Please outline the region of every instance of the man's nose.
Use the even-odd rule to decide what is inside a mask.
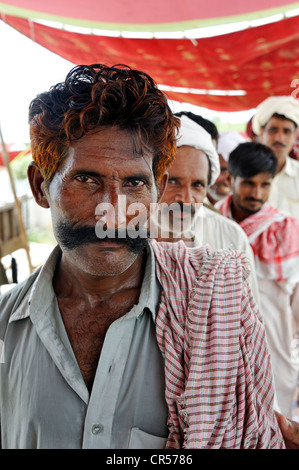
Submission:
[[[126,196],[124,195],[116,194],[115,192],[112,194],[105,194],[105,196],[101,198],[101,202],[97,206],[95,212],[96,220],[99,221],[107,227],[107,229],[117,229],[126,227],[126,215],[127,211],[126,202]]]
[[[185,188],[181,188],[177,193],[175,202],[181,202],[187,204],[194,202],[193,194],[191,188],[189,187],[183,187]]]
[[[284,131],[279,129],[279,131],[278,129],[275,135],[275,140],[279,142],[283,142],[285,137]]]
[[[259,186],[255,186],[252,191],[252,197],[257,200],[261,200],[262,198],[262,188]]]

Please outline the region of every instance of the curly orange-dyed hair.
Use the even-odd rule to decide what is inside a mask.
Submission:
[[[166,96],[160,91],[152,78],[147,74],[124,65],[117,65],[110,67],[101,64],[89,65],[83,65],[73,68],[68,74],[64,82],[57,84],[47,92],[39,94],[30,104],[29,117],[32,155],[35,162],[40,169],[47,185],[50,182],[59,164],[66,155],[69,147],[74,140],[78,139],[102,126],[115,125],[130,131],[137,151],[141,154],[145,148],[152,150],[154,155],[153,164],[153,172],[158,182],[174,158],[176,150],[176,133],[179,126],[179,121],[173,114],[168,105]]]

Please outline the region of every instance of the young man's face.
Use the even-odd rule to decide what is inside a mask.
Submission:
[[[233,202],[234,206],[236,206],[238,210],[243,211],[247,216],[251,214],[259,211],[266,202],[269,196],[271,186],[272,178],[271,174],[267,173],[260,173],[252,177],[248,177],[244,178],[239,176],[233,178]]]
[[[297,129],[293,121],[287,119],[283,119],[275,117],[272,117],[267,123],[264,128],[261,129],[259,140],[259,142],[271,148],[275,154],[278,160],[278,165],[281,169],[284,163],[287,157],[290,153],[296,141],[296,133]]]
[[[63,160],[44,194],[41,205],[50,207],[52,217],[54,233],[65,257],[83,271],[97,276],[106,275],[114,275],[125,271],[135,260],[137,256],[126,243],[120,243],[110,238],[100,242],[95,234],[96,226],[105,227],[110,230],[124,229],[137,215],[138,208],[142,204],[143,213],[141,217],[144,222],[149,215],[150,204],[156,202],[158,198],[158,192],[152,168],[153,164],[153,156],[152,152],[146,152],[142,155],[136,154],[132,137],[128,131],[115,127],[106,127],[95,133],[87,135],[72,144],[67,157]],[[91,241],[86,240],[82,234],[85,229],[91,233]],[[159,189],[163,191],[162,182]],[[118,196],[122,196],[121,203]]]

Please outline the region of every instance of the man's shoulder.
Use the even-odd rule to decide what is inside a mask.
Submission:
[[[12,314],[18,307],[22,302],[25,297],[32,286],[38,274],[39,270],[38,270],[33,273],[26,279],[20,283],[13,287],[5,293],[0,296],[0,326],[7,323],[9,319]]]
[[[299,176],[299,161],[292,158],[288,156],[286,162],[285,170],[284,174],[285,173],[289,176],[298,178]],[[279,173],[278,174],[279,176]]]
[[[151,245],[160,269],[175,273],[176,271],[181,272],[185,271],[187,276],[197,276],[207,272],[216,271],[220,266],[225,270],[230,268],[233,264],[242,267],[247,278],[248,273],[247,262],[243,253],[233,249],[213,249],[208,245],[193,247],[194,248],[187,247],[183,241],[179,241],[175,243],[159,242],[152,240]]]
[[[203,218],[204,222],[212,222],[210,223],[218,226],[218,225],[222,228],[228,228],[232,231],[239,235],[243,238],[244,236],[246,239],[246,235],[244,231],[237,222],[226,217],[221,213],[218,211],[214,211],[208,208],[209,207],[204,207],[203,210]]]
[[[0,295],[0,303],[1,309],[0,311],[2,311],[3,306],[10,302],[15,302],[16,300],[24,289],[30,278],[26,279],[20,283],[13,286],[4,293]]]
[[[294,166],[295,169],[296,167],[299,171],[299,160],[297,160],[288,156],[287,158],[292,166]]]
[[[215,249],[222,249],[229,248],[243,252],[247,254],[251,259],[252,254],[248,238],[242,227],[234,221],[216,212],[207,209],[202,212],[202,216],[196,220],[196,237],[199,244],[208,244]]]
[[[299,220],[291,215],[290,215],[283,211],[278,208],[272,206],[268,204],[265,204],[264,209],[265,207],[265,213],[267,213],[267,212],[272,216],[273,224],[274,225],[279,227],[280,226],[283,228],[287,226],[289,227],[293,227],[294,230],[296,230],[296,234],[298,234],[299,224]],[[271,228],[271,224],[269,228],[270,230]]]
[[[248,287],[248,280],[250,272],[246,258],[243,253],[230,249],[213,250],[207,246],[192,248],[185,247],[183,242],[166,244],[154,241],[153,246],[156,257],[158,278],[169,302],[175,301],[175,305],[182,300],[187,302],[192,311],[197,312],[205,310],[208,318],[214,321],[223,321],[224,315],[229,315],[241,324],[246,323],[246,328],[256,321],[255,317],[260,323],[260,316],[259,312]],[[250,307],[246,306],[249,301]]]
[[[174,261],[177,262],[185,262],[192,258],[195,253],[199,260],[204,260],[207,256],[211,256],[214,250],[208,246],[203,246],[192,248],[188,247],[182,240],[175,242],[158,242],[155,240],[151,240],[150,243],[155,255],[156,260],[160,262]]]

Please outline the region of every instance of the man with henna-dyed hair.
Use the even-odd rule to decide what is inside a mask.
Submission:
[[[108,67],[99,64],[74,67],[63,82],[37,96],[30,105],[29,116],[33,162],[28,169],[28,177],[35,200],[43,208],[50,209],[57,245],[44,265],[0,299],[0,337],[5,347],[5,359],[0,368],[1,448],[139,449],[189,448],[283,448],[284,444],[273,410],[273,387],[264,330],[247,281],[248,273],[242,256],[235,252],[214,252],[207,247],[188,249],[183,242],[161,243],[146,238],[152,205],[161,199],[167,180],[167,169],[175,157],[178,122],[169,108],[166,97],[146,73],[123,66]]]

